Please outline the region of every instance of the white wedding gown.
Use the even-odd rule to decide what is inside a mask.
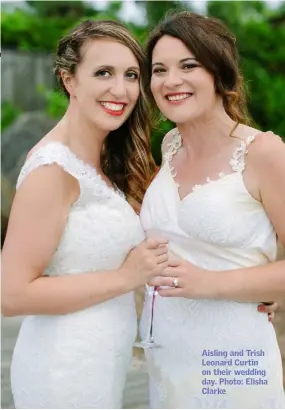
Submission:
[[[75,313],[56,315],[37,315],[29,316],[24,319],[14,351],[11,369],[12,390],[16,408],[42,408],[46,409],[73,408],[121,408],[126,372],[131,360],[132,348],[137,333],[137,318],[133,291]],[[92,271],[116,269],[120,266],[131,249],[145,239],[138,217],[121,193],[107,186],[93,167],[78,159],[64,144],[52,142],[34,152],[24,166],[19,177],[18,187],[28,173],[40,166],[56,163],[77,179],[80,185],[80,197],[72,206],[64,232],[59,245],[45,273],[52,276],[65,275],[73,275]]]
[[[244,303],[228,300],[194,300],[183,298],[163,298],[158,295],[155,300],[153,333],[155,341],[163,348],[146,350],[146,355],[150,377],[150,408],[258,408],[285,408],[282,378],[282,363],[274,329],[266,314],[262,314],[257,311],[257,303]],[[230,163],[229,174],[221,174],[219,179],[197,186],[181,201],[178,188],[173,175],[170,163],[181,144],[180,134],[176,133],[164,158],[164,164],[146,193],[141,212],[141,220],[144,230],[157,230],[169,239],[169,249],[178,256],[206,269],[220,271],[247,267],[265,264],[275,260],[277,248],[276,235],[262,205],[251,196],[245,186],[242,173],[245,167],[245,157],[247,146],[255,137],[250,138],[237,148]],[[147,293],[140,328],[141,337],[147,335],[151,298]],[[263,356],[254,356],[254,352],[260,352]],[[245,374],[235,375],[235,371],[241,371]],[[232,359],[232,363],[218,362]],[[235,354],[241,356],[229,356]]]

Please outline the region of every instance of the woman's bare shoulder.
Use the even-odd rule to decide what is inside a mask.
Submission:
[[[45,135],[31,148],[27,154],[26,159],[27,160],[31,157],[33,153],[44,147],[46,145],[52,142],[56,142],[56,141],[60,142],[62,139],[58,129],[57,126],[52,129]]]

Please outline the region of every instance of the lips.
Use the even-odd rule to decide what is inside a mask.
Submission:
[[[105,112],[111,115],[118,116],[122,115],[127,105],[127,103],[123,102],[105,101],[100,101],[100,103]]]

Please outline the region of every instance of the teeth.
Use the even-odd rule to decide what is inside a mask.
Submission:
[[[177,95],[167,96],[167,99],[171,101],[175,101],[184,99],[189,97],[192,94],[181,94]]]
[[[101,102],[101,106],[102,105],[106,108],[113,111],[121,111],[123,109],[124,105],[125,104],[118,104],[105,102]]]

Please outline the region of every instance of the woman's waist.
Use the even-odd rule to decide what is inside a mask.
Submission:
[[[272,326],[266,314],[258,312],[257,307],[259,303],[256,302],[250,303],[222,300],[174,298],[163,298],[158,295],[155,301],[154,308],[154,320],[165,325],[171,330],[175,327],[181,328],[181,331],[189,332],[190,329],[196,332],[208,330],[222,331],[220,329],[237,334],[241,334],[245,331],[256,332],[260,334],[266,331],[271,332]],[[151,305],[151,300],[149,296],[144,304],[143,315],[145,317],[149,316]]]
[[[186,249],[175,244],[169,243],[169,257],[180,258],[204,269],[219,271],[239,269],[256,266],[261,266],[271,262],[270,258],[264,253],[259,250],[255,249],[227,248],[213,247],[204,249],[199,247],[193,246],[190,248]]]
[[[80,311],[72,314],[49,316],[29,316],[24,319],[17,339],[13,357],[13,362],[20,366],[28,364],[35,363],[41,367],[58,368],[70,366],[75,362],[84,364],[89,363],[93,364],[105,357],[120,354],[129,354],[132,348],[137,332],[137,319],[135,306],[131,306],[127,309],[120,309],[118,305],[117,310],[100,311],[93,308]]]
[[[35,327],[33,328],[41,327],[44,331],[45,327],[48,330],[53,327],[57,329],[64,328],[72,327],[76,332],[76,329],[93,326],[95,328],[97,327],[102,328],[119,324],[126,319],[126,315],[130,318],[136,319],[136,310],[134,296],[134,292],[130,292],[97,304],[96,304],[84,309],[74,312],[64,314],[52,315],[32,315],[28,316],[23,320],[22,327]]]
[[[154,308],[154,335],[159,337],[161,340],[168,339],[170,344],[176,343],[176,340],[182,340],[192,346],[207,348],[211,348],[214,346],[224,346],[247,349],[265,349],[278,348],[275,331],[266,314],[258,312],[256,303],[244,303],[211,301],[205,300],[194,301],[190,300],[183,303],[172,298],[168,303],[157,303]],[[145,311],[142,321],[144,329],[148,322],[149,312]]]

